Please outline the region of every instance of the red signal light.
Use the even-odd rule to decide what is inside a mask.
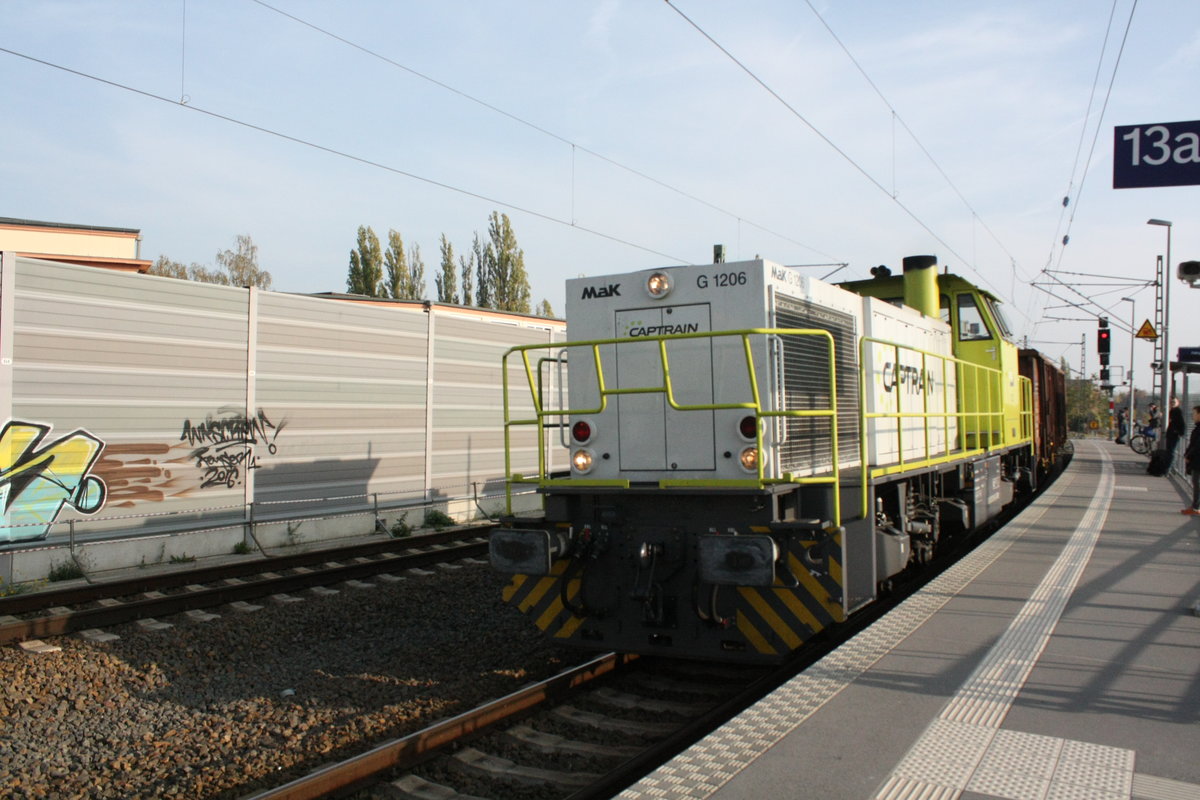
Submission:
[[[571,430],[572,438],[577,442],[582,444],[588,442],[592,436],[592,430],[590,424],[585,421],[581,420],[573,424]]]

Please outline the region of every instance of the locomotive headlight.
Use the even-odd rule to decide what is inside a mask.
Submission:
[[[651,298],[656,299],[664,298],[671,291],[672,283],[669,275],[662,272],[654,272],[647,280],[646,285],[646,289]]]
[[[755,447],[747,447],[741,451],[739,458],[742,468],[749,472],[757,472],[758,462],[758,449]]]
[[[572,455],[572,465],[575,471],[581,474],[586,474],[591,471],[594,459],[592,452],[586,449],[578,449]]]

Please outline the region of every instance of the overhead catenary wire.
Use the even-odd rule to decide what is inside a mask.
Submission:
[[[974,221],[979,223],[992,239],[1009,258],[1015,272],[1020,271],[1023,279],[1028,281],[1032,279],[1020,269],[1016,258],[1009,250],[998,236],[983,219],[933,155],[899,113],[849,49],[813,4],[811,0],[804,0],[818,20],[888,109],[892,118],[893,128],[897,123],[906,132],[970,213]],[[895,184],[895,145],[893,136],[893,187]]]
[[[1066,217],[1084,143],[1099,81],[1119,0],[1113,0],[1105,33],[1095,71],[1086,109],[1080,129],[1079,139],[1068,182],[1068,187],[1064,195],[1053,239],[1046,263],[1047,268],[1053,262],[1055,250],[1058,246],[1064,218]]]
[[[238,126],[371,167],[382,170],[543,220],[587,233],[597,237],[659,256],[680,264],[692,264],[689,260],[654,249],[593,228],[578,225],[568,220],[507,201],[476,192],[309,140],[171,98],[0,46],[0,52],[76,76]]]
[[[970,267],[980,281],[998,295],[1002,294],[973,264],[944,239],[899,198],[894,196],[883,184],[818,128],[763,79],[674,4],[672,0],[663,0],[675,13],[740,69],[858,172],[873,186],[888,197],[907,215],[965,266]]]
[[[839,261],[838,257],[826,253],[812,246],[715,204],[696,195],[567,138],[521,116],[480,98],[323,27],[274,6],[262,0],[249,0],[257,5],[420,79],[428,82],[448,92],[566,145],[572,147],[572,176],[574,172],[574,155],[576,151],[581,152],[731,218],[833,261]]]
[[[1065,241],[1069,240],[1070,231],[1081,200],[1088,173],[1088,168],[1092,161],[1105,115],[1119,69],[1121,61],[1131,28],[1135,12],[1137,8],[1138,0],[1133,0],[1120,45],[1115,60],[1103,103],[1096,124],[1089,153],[1085,163],[1077,194],[1074,202],[1070,204],[1071,211],[1068,217],[1066,231],[1064,235],[1064,244],[1059,251],[1058,264],[1060,267],[1065,253]],[[1049,265],[1043,270],[1048,271]]]

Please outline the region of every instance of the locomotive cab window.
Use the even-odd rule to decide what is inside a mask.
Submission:
[[[987,340],[994,337],[989,330],[983,314],[976,301],[974,295],[967,293],[957,295],[958,337],[960,341],[970,341]]]

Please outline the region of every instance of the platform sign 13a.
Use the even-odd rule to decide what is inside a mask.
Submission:
[[[1113,189],[1170,186],[1200,185],[1200,119],[1196,121],[1117,126],[1114,131],[1114,156]]]

